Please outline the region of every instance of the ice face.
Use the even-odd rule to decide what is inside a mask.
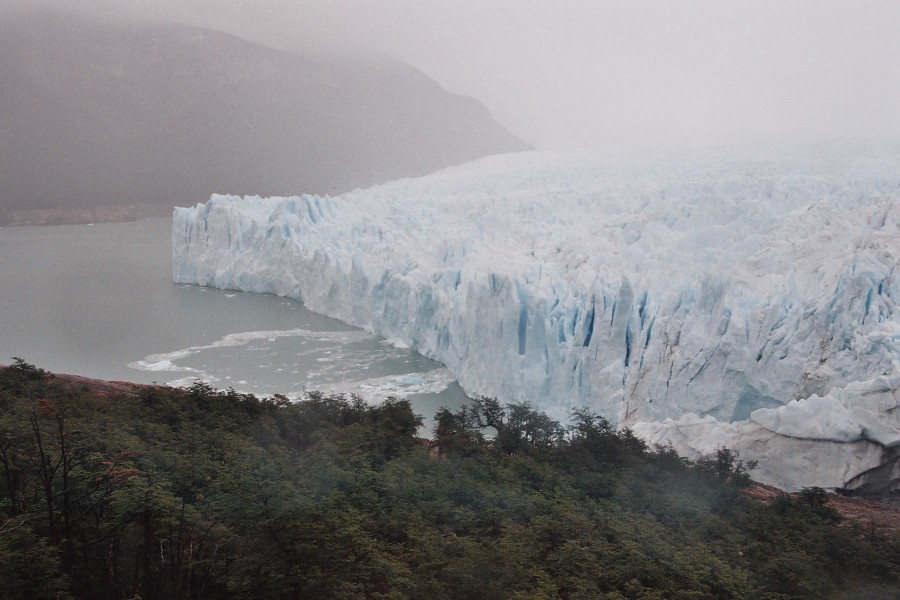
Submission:
[[[697,440],[715,438],[761,459],[763,478],[784,484],[809,465],[777,464],[783,446],[815,440],[838,445],[855,459],[834,458],[814,468],[812,485],[846,479],[878,463],[880,449],[900,443],[894,409],[900,402],[896,375],[900,369],[900,279],[900,146],[869,147],[852,155],[829,148],[783,151],[776,157],[686,157],[625,162],[590,154],[523,154],[492,157],[423,178],[399,181],[329,199],[311,196],[284,198],[213,196],[206,205],[176,209],[173,227],[174,281],[290,296],[312,309],[412,347],[448,366],[468,393],[529,402],[561,419],[573,408],[587,406],[619,424],[630,425],[652,441],[670,440],[682,449],[697,451]]]

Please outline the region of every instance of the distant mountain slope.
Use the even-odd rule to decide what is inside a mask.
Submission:
[[[34,13],[0,23],[0,222],[15,209],[83,209],[100,205],[149,204],[166,207],[206,200],[211,192],[266,194],[334,193],[401,177],[418,175],[490,154],[528,149],[526,145],[501,127],[478,101],[448,93],[427,76],[406,65],[386,59],[308,58],[263,47],[219,32],[179,25],[115,26]]]

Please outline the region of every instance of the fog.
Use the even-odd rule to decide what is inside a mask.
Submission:
[[[765,0],[757,2],[572,0],[563,4],[537,0],[303,0],[59,0],[45,4],[109,19],[170,20],[222,30],[253,41],[306,53],[322,51],[380,53],[408,62],[439,82],[446,90],[480,99],[506,128],[539,148],[592,145],[701,145],[782,140],[813,140],[900,135],[900,1]],[[0,0],[2,11],[38,4],[36,0]]]

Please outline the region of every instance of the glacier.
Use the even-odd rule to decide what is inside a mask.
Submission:
[[[900,443],[900,278],[900,143],[874,145],[805,147],[621,158],[606,152],[533,152],[490,157],[421,178],[402,180],[333,197],[243,197],[213,195],[207,203],[175,210],[172,233],[174,281],[285,296],[300,300],[310,309],[366,329],[445,364],[469,394],[530,403],[563,420],[576,407],[587,407],[655,443],[669,443],[692,457],[725,445],[760,463],[755,478],[790,490],[809,485],[836,488],[891,459]]]

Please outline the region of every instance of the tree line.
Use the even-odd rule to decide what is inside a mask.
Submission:
[[[893,598],[900,587],[900,547],[897,537],[842,524],[821,490],[806,490],[796,500],[786,496],[767,506],[742,495],[754,465],[725,448],[696,462],[681,457],[669,446],[652,446],[588,410],[577,410],[565,425],[526,404],[505,405],[484,397],[455,411],[440,409],[431,441],[415,437],[421,421],[406,400],[391,398],[373,406],[354,396],[313,394],[303,402],[216,390],[199,381],[185,390],[146,385],[117,389],[74,383],[19,360],[0,372],[0,598],[214,599],[219,598],[658,598]]]

